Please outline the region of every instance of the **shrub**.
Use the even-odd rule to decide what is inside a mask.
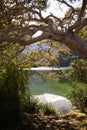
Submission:
[[[44,115],[53,115],[57,114],[57,112],[55,108],[49,104],[43,104],[42,108]]]
[[[80,80],[84,82],[87,82],[87,61],[86,61],[82,59],[78,60],[74,60],[73,62],[71,62],[72,69],[73,68],[71,72],[70,70],[70,77]]]
[[[78,85],[77,82],[75,82],[71,83],[72,89],[73,87],[72,92],[72,97],[71,95],[72,99],[72,100],[75,106],[83,112],[87,113],[87,85],[85,83],[87,83],[87,61],[83,60],[85,59],[79,59],[81,60],[76,60],[71,63],[71,65],[73,69],[70,71],[69,76],[74,79],[78,81],[79,80],[80,83]],[[83,85],[80,81],[84,82]]]
[[[45,104],[38,101],[40,100],[38,98],[34,98],[31,94],[29,97],[29,93],[26,98],[26,100],[25,98],[23,103],[22,101],[23,110],[22,111],[30,113],[43,113],[45,115],[51,115],[52,114],[53,115],[57,113],[55,108],[49,104]]]
[[[0,54],[0,123],[4,122],[5,123],[12,123],[18,120],[20,116],[21,112],[21,102],[24,97],[24,96],[26,92],[26,86],[25,88],[26,84],[25,77],[26,77],[22,69],[19,69],[19,67],[17,59],[15,57],[15,60],[9,58],[7,54],[6,56],[3,52],[1,53]]]
[[[30,93],[26,94],[26,99],[24,99],[24,101],[22,103],[22,111],[30,113],[39,113],[42,108],[42,103],[39,103],[39,100],[36,98],[35,98],[31,95],[28,94]]]
[[[80,109],[82,112],[87,113],[87,86],[85,83],[82,87],[82,85],[75,84],[77,83],[72,83],[72,88],[73,86],[71,97],[73,104],[78,108],[76,109]]]

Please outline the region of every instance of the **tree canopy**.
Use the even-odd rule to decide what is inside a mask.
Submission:
[[[65,17],[58,17],[52,14],[52,13],[45,17],[43,15],[42,11],[45,10],[45,12],[47,7],[48,9],[48,1],[51,1],[49,0],[0,0],[0,48],[9,45],[17,43],[19,43],[22,47],[23,50],[27,44],[28,45],[44,40],[50,40],[65,44],[68,47],[72,50],[74,50],[78,52],[84,56],[87,59],[87,13],[87,0],[56,0],[57,4],[60,5],[59,8],[63,3],[67,8],[67,10],[64,16]],[[77,1],[80,2],[81,7],[74,7],[72,3]],[[40,35],[35,35],[35,34],[40,31],[41,32]]]

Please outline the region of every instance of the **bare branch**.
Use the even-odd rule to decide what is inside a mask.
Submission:
[[[29,39],[30,40],[24,40],[21,38],[20,40],[20,37],[15,38],[9,37],[11,36],[6,36],[0,37],[0,40],[3,45],[4,42],[13,43],[14,40],[14,43],[20,43],[20,45],[24,45],[23,46],[32,44],[33,43],[40,41],[46,38],[48,38],[47,34],[45,34],[47,33],[43,34],[37,37]]]
[[[68,29],[69,32],[74,29],[77,31],[78,30],[79,32],[80,27],[82,27],[83,26],[84,28],[84,25],[87,25],[85,22],[87,20],[85,18],[85,21],[81,18],[84,16],[85,10],[87,4],[87,0],[83,0],[82,6],[79,14],[78,17],[77,21],[73,24],[75,25],[70,26]],[[82,25],[80,24],[84,23],[86,24]],[[84,22],[83,22],[83,21],[84,21]]]
[[[64,0],[56,0],[59,1],[61,3],[65,4],[67,6],[73,10],[74,10],[73,6],[72,6]]]

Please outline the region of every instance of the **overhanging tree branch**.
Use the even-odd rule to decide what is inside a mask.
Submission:
[[[1,16],[0,23],[0,44],[2,45],[6,43],[12,44],[13,43],[19,43],[19,44],[24,46],[32,44],[36,42],[37,42],[48,39],[50,40],[57,41],[64,44],[70,48],[71,49],[76,51],[80,53],[85,57],[87,58],[87,40],[83,38],[79,35],[78,34],[83,28],[83,27],[87,26],[87,15],[85,14],[87,5],[87,0],[83,0],[82,6],[80,10],[78,11],[75,10],[74,7],[64,0],[57,0],[57,1],[65,4],[69,9],[70,7],[70,11],[64,18],[60,18],[51,14],[50,14],[46,17],[45,18],[42,14],[41,8],[39,8],[38,4],[31,0],[30,2],[23,1],[19,2],[17,0],[11,3],[11,1],[5,1],[3,0],[3,7],[0,11],[0,18]],[[33,36],[39,31],[41,31],[41,34],[38,36],[39,35]]]

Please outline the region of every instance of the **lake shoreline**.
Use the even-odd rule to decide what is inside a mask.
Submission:
[[[23,70],[27,70],[36,71],[52,71],[65,70],[72,70],[72,68],[70,67],[62,67],[58,68],[52,67],[33,67],[31,68],[23,68]]]

